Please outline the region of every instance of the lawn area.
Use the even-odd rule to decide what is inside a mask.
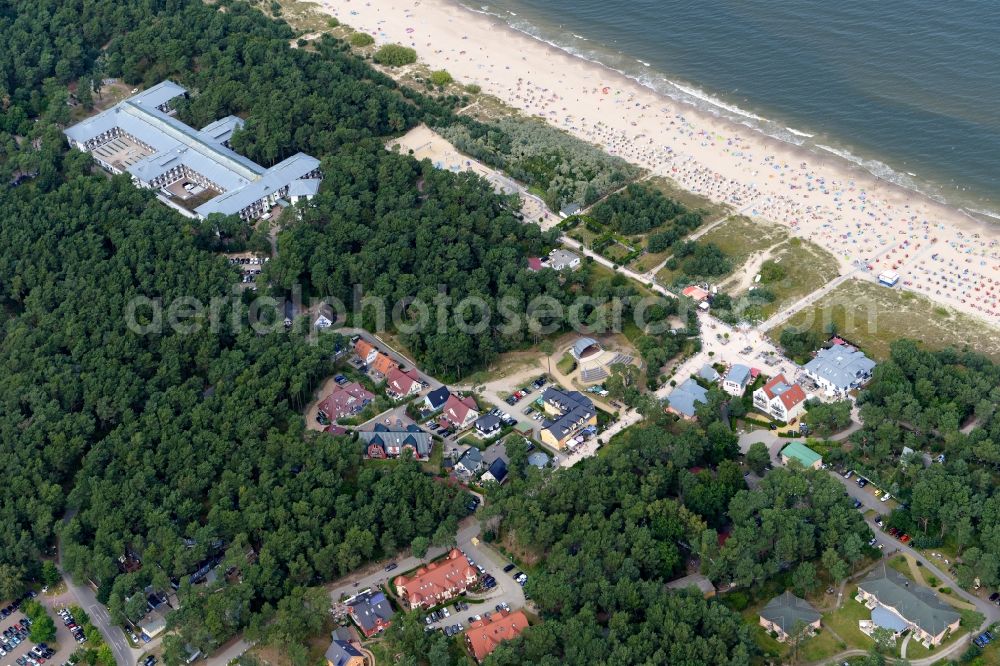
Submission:
[[[443,459],[443,453],[444,447],[442,443],[434,443],[429,460],[420,463],[422,470],[428,473],[436,475],[440,473]]]
[[[660,264],[673,254],[671,249],[657,253],[644,253],[634,260],[628,267],[639,273],[645,273]],[[647,245],[644,241],[643,246]]]
[[[888,357],[891,342],[902,337],[913,338],[922,341],[930,350],[951,346],[961,349],[967,346],[1000,362],[1000,332],[985,326],[975,318],[943,307],[922,296],[896,289],[888,289],[866,281],[848,280],[820,299],[811,307],[800,312],[768,333],[776,342],[784,328],[810,329],[822,335],[831,322],[840,335],[857,344],[870,356],[880,360]]]
[[[839,266],[834,256],[811,242],[794,238],[783,244],[773,252],[771,259],[786,271],[785,278],[764,285],[776,296],[775,301],[761,307],[764,319],[769,317],[828,283],[839,275]]]
[[[733,266],[740,267],[750,255],[763,251],[785,241],[790,237],[786,229],[780,225],[758,222],[743,216],[735,216],[701,236],[698,241],[713,243],[729,256],[733,258]]]
[[[872,644],[871,639],[859,630],[859,620],[870,619],[870,611],[861,603],[853,600],[857,593],[857,585],[845,589],[844,601],[841,608],[833,612],[824,614],[821,623],[831,629],[845,641],[849,647],[867,650]]]
[[[830,631],[825,630],[821,627],[820,631],[813,637],[803,642],[799,647],[799,657],[800,661],[819,661],[830,657],[838,653],[846,648],[845,644],[840,642]]]
[[[569,375],[576,367],[576,361],[572,355],[568,352],[563,354],[562,358],[557,362],[557,370],[564,375]]]

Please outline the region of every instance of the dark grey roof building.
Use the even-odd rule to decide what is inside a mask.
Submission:
[[[759,613],[761,619],[769,623],[771,629],[775,630],[779,635],[785,637],[793,635],[809,626],[818,626],[822,615],[809,603],[787,591],[771,600]]]
[[[348,642],[339,639],[335,637],[332,641],[325,654],[325,658],[330,666],[346,666],[352,663],[352,658],[356,664],[358,659],[364,659],[363,654]]]
[[[937,644],[944,636],[947,630],[957,631],[960,618],[959,613],[939,598],[933,590],[915,583],[890,567],[883,560],[858,586],[860,595],[876,602],[899,616],[909,623],[919,638]]]

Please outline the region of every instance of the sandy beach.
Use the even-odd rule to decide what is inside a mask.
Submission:
[[[877,179],[836,156],[822,157],[661,95],[601,65],[583,60],[514,30],[496,18],[469,10],[448,0],[321,0],[320,7],[349,26],[373,35],[377,43],[399,43],[415,48],[420,59],[434,69],[447,69],[459,82],[480,84],[483,91],[528,114],[546,118],[548,122],[629,161],[765,223],[779,223],[830,251],[840,262],[842,275],[854,271],[874,275],[890,269],[900,274],[900,285],[1000,327],[1000,227],[984,224],[918,194]]]

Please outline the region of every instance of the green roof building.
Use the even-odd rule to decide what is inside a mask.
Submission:
[[[820,455],[803,444],[799,442],[792,442],[781,451],[781,460],[782,464],[787,466],[790,460],[796,460],[806,468],[819,469],[822,464],[822,459]]]
[[[821,615],[811,604],[786,590],[783,594],[773,599],[760,611],[759,618],[760,625],[769,631],[774,631],[778,636],[778,641],[784,641],[789,637],[809,628],[816,629],[820,627]]]

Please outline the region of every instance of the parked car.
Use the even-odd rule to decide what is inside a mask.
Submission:
[[[512,564],[507,564],[503,569],[504,572],[507,573],[514,569],[516,565]]]
[[[384,570],[388,572],[393,570],[397,568],[398,564],[395,562],[391,562],[386,566]]]

